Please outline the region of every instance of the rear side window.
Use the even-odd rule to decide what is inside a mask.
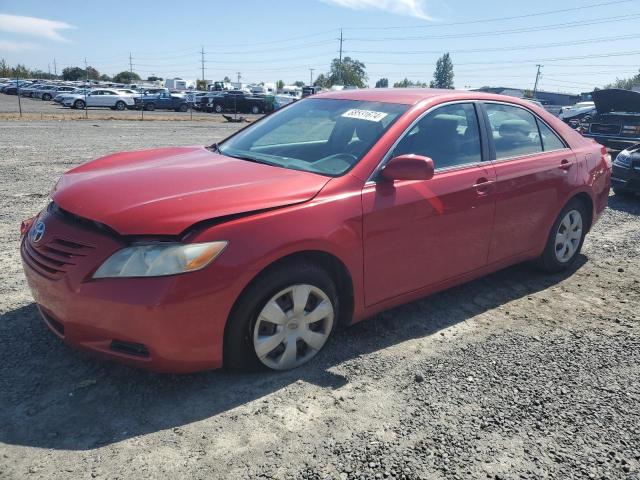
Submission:
[[[505,159],[542,152],[543,150],[536,119],[533,114],[524,109],[515,106],[486,103],[485,108],[487,113],[496,151],[496,160]]]
[[[393,156],[405,154],[415,154],[431,158],[436,169],[455,167],[482,162],[481,147],[478,122],[474,106],[470,103],[461,103],[440,107],[424,116],[403,138],[394,149]]]
[[[543,147],[545,151],[550,151],[562,149],[566,148],[565,144],[562,141],[554,131],[541,121],[538,121],[539,130],[542,138]]]

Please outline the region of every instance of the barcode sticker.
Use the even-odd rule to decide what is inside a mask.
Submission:
[[[342,117],[349,118],[371,121],[375,122],[379,122],[383,119],[388,115],[387,113],[368,110],[356,109],[350,109],[341,115]]]

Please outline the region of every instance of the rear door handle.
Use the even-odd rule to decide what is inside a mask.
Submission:
[[[477,179],[475,185],[474,183],[473,187],[479,195],[484,195],[488,193],[490,189],[494,182],[484,177],[480,177],[482,178]]]
[[[559,168],[564,170],[568,170],[570,169],[572,165],[570,161],[566,159],[563,159],[560,164]]]

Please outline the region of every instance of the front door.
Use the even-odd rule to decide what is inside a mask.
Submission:
[[[363,211],[365,302],[367,306],[453,278],[480,268],[486,265],[493,224],[494,208],[493,192],[495,177],[493,165],[483,159],[480,131],[477,112],[473,103],[457,103],[440,107],[428,113],[410,128],[388,157],[411,153],[433,158],[436,171],[432,179],[424,181],[400,181],[392,182],[382,179],[364,186],[362,195]]]

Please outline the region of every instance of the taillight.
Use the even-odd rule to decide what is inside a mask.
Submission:
[[[36,218],[37,217],[33,217],[22,221],[20,227],[20,235],[23,236],[27,234],[27,233],[30,229]]]

